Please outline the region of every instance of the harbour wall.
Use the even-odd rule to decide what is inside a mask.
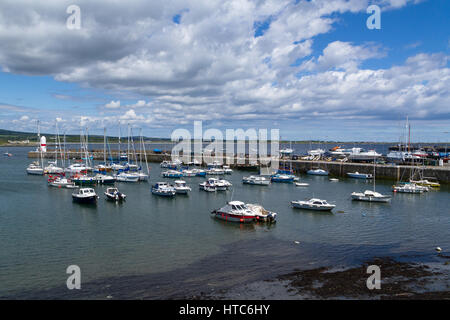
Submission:
[[[321,161],[299,160],[294,160],[280,159],[279,167],[290,168],[297,173],[305,173],[309,170],[315,168],[320,168],[329,171],[330,175],[338,177],[345,177],[348,172],[370,173],[373,174],[375,169],[375,175],[377,179],[388,179],[397,181],[402,180],[407,180],[413,171],[417,172],[419,168],[424,177],[429,177],[436,178],[440,183],[450,184],[450,165],[440,166],[423,166],[419,167],[415,166],[401,165],[378,164],[374,165],[370,163],[355,163],[335,161]],[[246,156],[232,158],[231,160],[224,157],[223,163],[229,163],[232,168],[257,171],[260,167]],[[160,162],[171,159],[171,155],[167,152],[159,153],[155,153],[149,150],[146,154],[148,162]],[[81,159],[84,154],[77,151],[70,150],[66,152],[66,159]],[[93,159],[102,161],[104,157],[102,150],[94,150],[89,152]],[[44,158],[55,159],[55,152],[48,152],[43,154]],[[29,158],[38,158],[39,154],[35,151],[31,151],[27,154]],[[143,152],[137,152],[136,156],[138,160],[144,160],[145,156]],[[116,159],[119,154],[113,152],[111,156]]]

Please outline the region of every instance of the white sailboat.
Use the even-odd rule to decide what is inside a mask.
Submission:
[[[33,175],[44,175],[43,161],[43,157],[42,153],[43,151],[42,146],[42,142],[44,142],[44,146],[46,146],[45,143],[45,136],[43,141],[40,136],[40,132],[39,119],[37,122],[37,126],[38,134],[37,132],[38,142],[38,147],[36,151],[38,152],[38,161],[35,161],[28,166],[26,170],[28,174]]]
[[[47,174],[60,174],[64,173],[64,169],[58,166],[58,154],[60,149],[61,149],[59,137],[58,124],[56,120],[55,128],[56,126],[55,146],[55,158],[53,162],[48,162],[48,165],[44,168],[44,172]],[[61,157],[62,159],[62,154]]]
[[[375,173],[376,173],[375,166],[375,159],[373,169],[374,169],[373,176],[373,191],[371,190],[366,190],[363,192],[354,192],[351,194],[352,200],[360,201],[373,202],[383,202],[385,203],[390,201],[392,196],[388,195],[384,195],[377,192],[376,191],[375,182],[376,184]]]

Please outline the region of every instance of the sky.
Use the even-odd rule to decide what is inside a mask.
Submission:
[[[109,135],[118,135],[120,123],[123,133],[128,125],[142,129],[145,136],[168,138],[175,129],[183,128],[193,131],[194,121],[203,121],[203,129],[279,129],[282,140],[398,141],[404,137],[406,117],[410,122],[413,142],[450,142],[450,1],[446,0],[217,0],[114,1],[100,0],[49,0],[45,1],[17,0],[1,0],[0,8],[0,128],[21,131],[35,131],[37,119],[41,124],[41,132],[55,132],[57,122],[60,132],[77,133],[85,126],[91,134],[102,134],[105,126]],[[381,29],[368,29],[366,22],[371,15],[366,8],[375,4],[381,8]],[[80,29],[68,28],[67,21],[73,14],[66,9],[75,3],[80,9]]]

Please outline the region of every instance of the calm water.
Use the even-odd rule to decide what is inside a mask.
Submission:
[[[14,157],[0,157],[1,174],[0,179],[0,297],[71,297],[65,286],[67,265],[79,265],[82,273],[82,297],[103,297],[106,282],[115,296],[134,298],[152,298],[178,296],[210,286],[222,287],[272,276],[298,268],[306,268],[319,264],[349,265],[369,257],[383,255],[408,256],[421,261],[436,261],[435,247],[440,245],[447,254],[450,246],[450,232],[449,187],[444,185],[441,190],[420,195],[395,194],[391,204],[376,204],[353,202],[349,199],[351,192],[364,190],[373,186],[361,180],[342,179],[338,182],[329,182],[326,177],[301,176],[301,180],[311,184],[306,189],[287,184],[273,184],[268,187],[242,185],[241,178],[250,172],[235,171],[233,175],[224,177],[232,182],[234,191],[207,193],[198,190],[198,184],[204,178],[185,178],[193,189],[189,196],[178,196],[174,199],[161,198],[150,194],[150,184],[161,180],[159,164],[151,164],[150,183],[117,184],[121,191],[128,195],[126,203],[119,205],[104,200],[104,187],[95,187],[100,197],[97,207],[72,203],[71,190],[47,187],[46,178],[27,175],[25,169],[30,161],[26,155],[30,148],[8,148]],[[274,226],[233,224],[211,219],[208,212],[223,205],[232,198],[236,200],[261,204],[278,214],[278,222]],[[311,197],[320,197],[338,205],[332,214],[318,213],[292,209],[289,204],[291,200],[305,199]],[[390,194],[391,181],[377,181],[377,191]],[[301,241],[299,246],[292,241]]]

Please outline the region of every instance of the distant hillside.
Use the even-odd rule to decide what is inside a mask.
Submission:
[[[15,141],[20,141],[29,140],[31,144],[37,144],[37,134],[35,133],[14,131],[8,130],[0,129],[0,145],[8,144],[8,140]],[[104,137],[100,135],[89,135],[88,139],[90,143],[103,143]],[[66,143],[76,143],[80,142],[80,135],[66,135]],[[46,136],[48,144],[54,143],[56,134],[41,133],[41,135]],[[170,141],[170,139],[153,138],[143,137],[147,141]],[[112,137],[108,136],[107,139],[109,143],[118,143],[118,137]],[[140,137],[134,135],[133,139],[136,143]],[[126,143],[127,137],[122,137],[121,141]],[[60,135],[61,143],[64,136]]]

